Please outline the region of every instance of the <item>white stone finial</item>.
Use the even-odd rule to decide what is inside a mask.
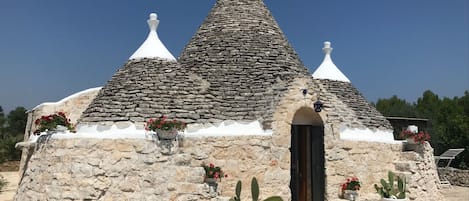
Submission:
[[[325,41],[324,44],[324,48],[322,48],[322,49],[325,54],[329,54],[330,55],[333,49],[332,47],[331,49],[331,42],[327,41]]]
[[[331,42],[327,41],[324,42],[324,46],[322,49],[325,54],[324,60],[323,61],[320,66],[316,69],[314,73],[312,74],[313,78],[320,79],[325,79],[341,81],[346,82],[350,82],[350,81],[338,68],[333,62],[330,55],[333,49],[331,46]]]
[[[152,13],[149,15],[149,19],[147,20],[148,26],[149,24],[150,31],[155,31],[156,33],[157,26],[158,28],[159,20],[157,19],[157,15],[156,13]]]
[[[156,31],[159,23],[159,21],[157,18],[157,14],[155,13],[150,13],[148,21],[147,19],[148,26],[149,24],[150,31],[147,38],[143,43],[134,53],[129,59],[150,58],[158,58],[167,60],[172,61],[177,61],[174,57],[168,50],[160,40]]]

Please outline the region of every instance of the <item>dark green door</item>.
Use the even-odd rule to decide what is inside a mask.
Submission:
[[[291,181],[290,186],[292,194],[292,201],[323,201],[325,192],[325,182],[324,159],[324,132],[322,126],[300,125],[292,125],[291,136]]]

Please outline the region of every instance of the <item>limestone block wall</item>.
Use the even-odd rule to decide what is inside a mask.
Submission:
[[[421,145],[416,145],[410,148],[403,144],[398,144],[376,143],[337,140],[326,142],[326,158],[327,196],[332,200],[339,200],[340,184],[344,182],[347,177],[354,176],[358,177],[362,183],[362,188],[359,193],[362,200],[379,200],[379,196],[376,192],[373,186],[379,183],[382,178],[387,180],[387,172],[392,171],[398,175],[406,176],[407,182],[407,195],[410,200],[421,201],[436,201],[445,200],[439,191],[437,186],[438,180],[433,155],[433,150],[428,143]]]
[[[437,170],[440,175],[440,177],[446,178],[452,185],[462,186],[469,187],[469,170],[462,170],[453,168],[443,169],[445,168],[441,168]]]
[[[19,186],[15,200],[150,200],[225,200],[234,195],[235,183],[241,179],[244,185],[243,196],[246,200],[250,194],[249,184],[252,177],[258,177],[262,197],[280,195],[286,200],[290,199],[289,184],[290,180],[289,151],[279,153],[271,136],[240,136],[238,137],[221,137],[185,138],[174,148],[174,154],[170,155],[153,141],[142,139],[50,139],[38,145],[28,164],[23,178]],[[326,200],[339,200],[339,186],[349,176],[358,176],[362,182],[361,200],[379,200],[378,195],[374,192],[373,184],[386,177],[387,171],[391,170],[408,177],[409,199],[420,201],[443,200],[436,187],[434,177],[430,177],[432,169],[428,162],[428,147],[423,147],[423,155],[414,151],[402,152],[402,144],[391,144],[332,140],[325,143],[326,169]],[[213,163],[223,169],[228,176],[220,184],[217,198],[210,194],[209,187],[203,183],[204,173],[201,163]]]
[[[226,200],[234,194],[234,186],[238,180],[243,180],[244,185],[248,187],[252,176],[258,177],[263,197],[274,194],[288,195],[289,170],[280,168],[277,161],[273,159],[270,149],[270,137],[239,137],[201,138],[184,139],[177,147],[176,152],[172,155],[165,155],[165,151],[152,141],[141,139],[137,140],[123,139],[118,140],[106,139],[50,139],[40,144],[28,163],[25,173],[19,186],[15,200],[21,201],[26,200],[209,200],[213,198],[209,192],[209,188],[203,181],[205,172],[201,166],[202,163],[213,163],[217,166],[221,166],[228,176],[220,182],[218,199]],[[245,196],[250,195],[249,188],[245,187]]]

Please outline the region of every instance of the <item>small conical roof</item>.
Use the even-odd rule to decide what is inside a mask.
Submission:
[[[330,55],[333,49],[330,42],[326,41],[325,43],[324,41],[324,46],[323,50],[325,54],[324,60],[323,61],[319,67],[315,70],[313,74],[312,73],[313,78],[320,79],[326,79],[340,81],[346,82],[350,82],[350,81],[339,69],[333,62]]]
[[[160,40],[156,31],[159,24],[156,13],[151,13],[148,20],[147,19],[148,26],[149,24],[150,31],[147,38],[143,43],[132,55],[129,59],[150,58],[159,58],[173,61],[177,60],[174,57]]]

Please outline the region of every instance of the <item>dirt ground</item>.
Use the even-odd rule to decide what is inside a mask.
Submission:
[[[16,192],[17,185],[19,180],[19,175],[17,171],[11,171],[7,172],[0,172],[0,176],[1,174],[9,183],[5,190],[1,192],[0,193],[0,201],[12,201],[14,196]],[[452,186],[452,188],[443,189],[441,190],[447,201],[468,201],[469,199],[469,187]]]
[[[9,182],[6,188],[2,189],[4,190],[0,192],[0,201],[12,201],[15,194],[16,193],[17,185],[19,181],[19,175],[18,171],[11,171],[9,172],[0,172],[1,177],[2,176]]]

